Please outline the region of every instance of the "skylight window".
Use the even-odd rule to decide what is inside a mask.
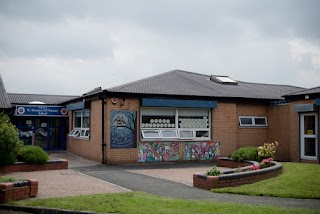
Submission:
[[[223,76],[211,75],[210,80],[213,81],[218,82],[216,83],[227,84],[238,84],[237,81],[234,80],[227,76]]]

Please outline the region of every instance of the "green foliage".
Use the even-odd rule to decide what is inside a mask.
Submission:
[[[17,180],[13,177],[0,177],[0,183],[3,183],[16,181]]]
[[[48,160],[49,159],[48,155],[41,147],[37,146],[33,146],[29,145],[30,146],[26,146],[22,147],[18,155],[19,162],[20,161],[21,161],[33,164],[45,164]]]
[[[256,147],[245,147],[241,148],[236,151],[230,156],[234,161],[239,162],[243,161],[244,160],[249,160],[256,161],[260,162],[261,160],[261,159],[258,155],[258,148]]]
[[[213,168],[207,171],[206,175],[213,176],[215,176],[220,175],[220,171],[215,167],[213,167]]]
[[[284,207],[263,205],[251,204],[232,203],[211,201],[197,200],[177,199],[161,197],[141,192],[130,192],[128,193],[116,193],[92,195],[85,195],[73,197],[53,198],[42,199],[24,200],[13,202],[11,204],[23,205],[26,206],[47,207],[71,210],[78,212],[88,212],[111,213],[145,214],[149,213],[153,214],[157,213],[176,214],[189,214],[199,213],[203,214],[222,213],[226,213],[230,214],[234,213],[239,214],[243,213],[250,214],[262,213],[267,214],[279,213],[283,214],[288,213],[302,213],[306,214],[311,213],[317,213],[317,210],[309,209],[304,209]]]
[[[16,158],[16,156],[11,153],[9,153],[5,151],[0,150],[0,166],[6,166],[11,165],[15,162]]]
[[[0,165],[10,165],[14,162],[16,157],[19,150],[23,145],[23,141],[20,140],[18,136],[18,131],[15,126],[11,123],[9,118],[6,114],[2,113],[0,113],[0,150],[1,154],[0,159]]]
[[[244,185],[237,187],[214,189],[211,191],[219,193],[228,193],[248,195],[261,196],[281,197],[288,198],[318,199],[320,199],[320,187],[319,183],[320,177],[320,164],[290,163],[281,163],[283,167],[283,173],[279,176],[250,184]]]

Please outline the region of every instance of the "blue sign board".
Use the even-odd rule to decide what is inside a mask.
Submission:
[[[62,106],[47,106],[43,105],[39,106],[27,105],[17,105],[15,111],[14,115],[17,116],[60,116],[58,117],[64,116],[68,116],[68,112],[66,108]]]
[[[316,106],[320,106],[320,98],[316,98]]]
[[[217,103],[216,101],[198,100],[185,100],[171,99],[167,99],[147,98],[142,98],[142,106],[157,107],[180,107],[199,108],[215,108],[217,107]]]

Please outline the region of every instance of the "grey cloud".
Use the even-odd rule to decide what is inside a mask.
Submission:
[[[106,26],[87,23],[81,20],[72,20],[68,22],[64,22],[51,24],[45,23],[35,23],[23,21],[13,21],[2,18],[0,21],[0,27],[3,31],[0,37],[0,57],[25,57],[29,58],[36,57],[88,58],[112,57],[114,45],[114,41],[107,32],[103,28]]]

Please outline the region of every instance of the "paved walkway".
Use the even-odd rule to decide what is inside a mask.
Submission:
[[[63,158],[69,160],[69,170],[63,170],[44,171],[36,172],[14,173],[10,175],[17,177],[34,178],[39,180],[39,195],[35,198],[41,198],[63,196],[101,193],[135,191],[142,191],[161,196],[186,199],[205,200],[224,202],[234,202],[252,204],[261,204],[277,206],[294,207],[320,209],[320,200],[262,197],[226,194],[221,194],[213,193],[209,191],[191,186],[192,177],[192,173],[197,172],[204,172],[212,167],[212,163],[175,163],[155,164],[123,165],[119,166],[113,165],[104,165],[83,159],[66,152],[56,152],[50,154],[51,159]]]
[[[126,192],[131,191],[122,187],[103,180],[92,177],[72,169],[72,168],[77,167],[88,167],[100,165],[95,162],[82,159],[69,153],[63,152],[58,153],[53,153],[50,155],[50,159],[58,159],[63,158],[68,160],[69,164],[69,169],[63,170],[56,170],[25,172],[18,172],[5,174],[5,176],[11,176],[16,178],[27,179],[36,179],[39,181],[38,194],[35,199],[46,198],[61,197],[105,193]]]

